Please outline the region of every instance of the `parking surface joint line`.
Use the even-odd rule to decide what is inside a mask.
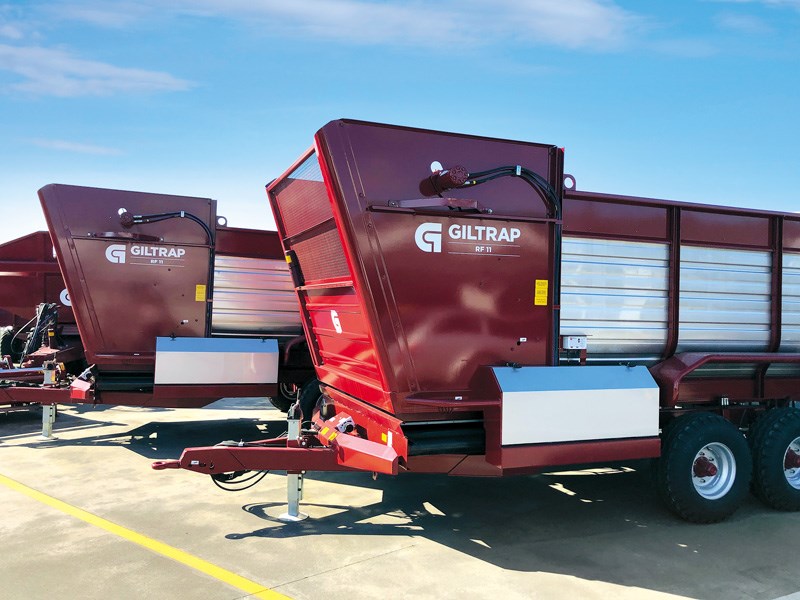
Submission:
[[[246,593],[246,598],[257,598],[261,600],[291,600],[289,597],[186,552],[117,524],[25,485],[0,473],[0,484],[48,506],[152,551],[198,571]]]

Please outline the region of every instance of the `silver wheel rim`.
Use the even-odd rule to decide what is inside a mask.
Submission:
[[[709,500],[716,500],[725,496],[731,489],[735,480],[736,472],[736,462],[733,454],[729,447],[721,443],[713,442],[701,448],[695,456],[691,468],[692,482],[697,493],[702,497]]]
[[[784,475],[789,485],[796,489],[800,489],[800,468],[796,467],[797,461],[797,457],[800,456],[800,437],[796,437],[789,445],[784,455],[784,460],[783,464],[784,468]]]

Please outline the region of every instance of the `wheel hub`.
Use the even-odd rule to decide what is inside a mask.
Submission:
[[[702,497],[708,500],[716,500],[725,496],[732,489],[736,475],[736,463],[733,453],[729,447],[719,442],[712,442],[700,449],[695,456],[691,468],[692,482],[697,493]]]
[[[718,473],[718,470],[711,460],[704,456],[701,456],[695,460],[693,467],[694,476],[699,478],[712,477]]]

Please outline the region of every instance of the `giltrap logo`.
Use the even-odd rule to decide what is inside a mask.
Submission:
[[[416,228],[415,237],[415,243],[422,251],[440,253],[442,242],[442,224],[436,223],[423,223]]]
[[[186,252],[185,248],[177,248],[157,246],[133,245],[128,248],[122,244],[112,244],[107,247],[105,251],[106,259],[110,262],[116,264],[122,264],[128,262],[132,264],[165,265],[174,265],[184,257]],[[130,261],[126,260],[130,257]]]
[[[442,223],[422,223],[416,229],[414,239],[418,248],[427,253],[441,253],[443,249],[443,240],[447,241],[447,254],[474,254],[518,257],[519,246],[516,242],[521,236],[521,229],[514,227],[499,227],[484,225],[471,225],[453,224],[448,227],[445,234]]]
[[[62,305],[68,307],[72,307],[71,300],[69,293],[67,289],[63,289],[59,296],[59,299]]]
[[[107,247],[105,251],[105,255],[108,261],[112,263],[118,264],[126,262],[126,246],[121,244],[112,244]]]

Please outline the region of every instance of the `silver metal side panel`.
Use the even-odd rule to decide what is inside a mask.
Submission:
[[[659,435],[659,389],[646,367],[598,366],[578,367],[504,367],[492,368],[502,392],[502,445],[511,445],[647,437]]]
[[[302,333],[302,328],[297,300],[288,266],[285,261],[226,256],[216,256],[215,261],[212,318],[212,332],[216,334],[267,334],[298,335]]]
[[[187,385],[202,384],[214,385],[233,384],[260,384],[277,382],[279,352],[276,339],[235,338],[171,338],[157,337],[156,342],[156,355],[154,383],[158,385],[183,384]]]
[[[784,253],[783,258],[782,287],[782,323],[780,352],[800,352],[800,254],[792,253]]]
[[[562,248],[561,301],[561,335],[588,335],[588,362],[593,363],[631,361],[653,361],[661,355],[666,344],[667,330],[668,248],[666,244],[583,238],[564,237]]]
[[[681,246],[680,288],[680,316],[678,352],[691,351],[715,351],[760,352],[766,350],[770,335],[771,255],[764,251],[738,250],[688,246]]]

